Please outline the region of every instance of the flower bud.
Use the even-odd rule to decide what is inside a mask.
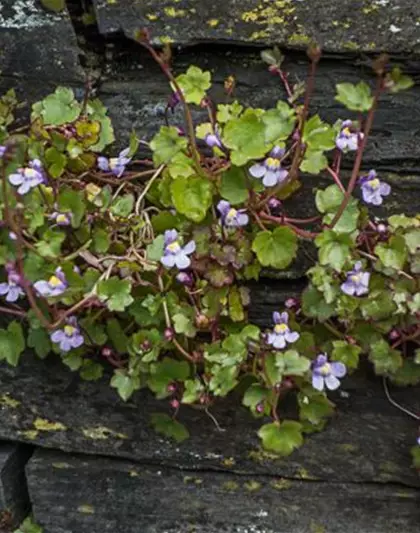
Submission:
[[[197,316],[196,314],[195,320],[196,326],[200,329],[206,329],[209,325],[209,319],[206,315],[202,314],[198,314]]]
[[[264,412],[264,404],[265,403],[261,402],[257,404],[255,408],[256,412],[261,414],[262,413]]]
[[[152,346],[149,340],[146,339],[146,340],[141,343],[141,347],[142,351],[146,352],[150,350]]]
[[[176,384],[172,383],[170,383],[167,387],[167,392],[172,394],[172,393],[176,392],[177,388]]]
[[[182,284],[186,286],[191,287],[193,284],[193,279],[191,275],[189,273],[185,272],[179,272],[176,277],[177,281]]]
[[[299,302],[296,298],[292,297],[288,298],[287,298],[285,302],[285,307],[288,309],[293,309],[298,307],[299,306]]]
[[[166,341],[172,341],[175,335],[175,333],[173,329],[171,328],[166,328],[164,331],[164,337]]]
[[[388,335],[390,340],[395,340],[399,339],[401,335],[399,331],[395,329],[392,329]]]
[[[281,208],[282,204],[280,200],[276,198],[272,197],[274,198],[270,198],[268,202],[268,206],[271,211],[277,211]]]
[[[108,359],[108,357],[112,356],[113,351],[112,350],[110,347],[103,347],[102,350],[102,356],[107,357]]]
[[[170,401],[170,404],[172,408],[176,410],[177,409],[180,407],[180,403],[179,400],[175,399],[174,399]]]

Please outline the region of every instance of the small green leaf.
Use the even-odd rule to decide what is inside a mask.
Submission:
[[[164,251],[164,235],[159,235],[159,236],[155,238],[153,242],[147,246],[147,258],[148,260],[158,262],[162,258]]]
[[[177,129],[173,127],[162,126],[159,131],[154,137],[150,143],[150,147],[153,151],[153,160],[156,165],[167,164],[173,159],[175,155],[187,148],[188,143],[185,137],[180,136]]]
[[[134,392],[140,388],[140,378],[135,376],[131,376],[127,374],[125,370],[119,369],[115,371],[110,383],[113,388],[117,389],[119,395],[125,402],[131,397]]]
[[[131,294],[132,287],[129,280],[122,280],[116,277],[111,277],[110,279],[99,281],[97,288],[97,293],[100,300],[106,302],[107,308],[111,311],[124,311],[134,300]]]
[[[186,73],[178,76],[176,80],[181,89],[187,103],[193,103],[199,105],[206,94],[211,85],[211,75],[209,71],[203,71],[199,68],[195,66],[190,66]]]
[[[171,187],[171,191],[173,202],[177,211],[196,223],[201,222],[205,217],[208,210],[212,203],[212,186],[211,182],[199,177],[195,177],[185,178],[181,177],[173,181]]]
[[[326,157],[322,151],[307,150],[305,153],[304,158],[299,168],[304,172],[307,172],[311,174],[318,174],[324,169],[328,166],[328,161]]]
[[[94,228],[92,236],[92,247],[95,252],[100,253],[106,253],[108,250],[111,244],[109,232],[101,228]]]
[[[72,371],[76,371],[80,369],[83,363],[83,360],[81,356],[76,353],[69,353],[62,356],[62,362]]]
[[[51,344],[49,336],[44,329],[38,328],[40,329],[30,329],[28,334],[27,341],[28,347],[33,348],[35,352],[40,359],[44,359],[51,351]]]
[[[200,380],[196,378],[197,379],[186,380],[184,383],[184,391],[181,402],[184,404],[192,404],[196,402],[204,391],[204,387]]]
[[[314,115],[305,123],[304,127],[302,140],[312,152],[315,152],[333,149],[335,146],[336,131],[331,126],[323,122],[318,115]]]
[[[162,413],[156,413],[151,416],[151,422],[156,432],[170,438],[172,438],[179,443],[183,441],[189,437],[189,433],[185,426],[179,422],[167,415]]]
[[[412,78],[406,75],[404,75],[399,67],[394,67],[391,72],[386,75],[385,80],[385,87],[392,93],[397,93],[401,91],[406,90],[410,88],[415,84]]]
[[[305,374],[309,369],[310,365],[310,361],[306,357],[300,356],[298,352],[294,350],[289,350],[284,353],[285,354],[281,354],[277,357],[281,358],[284,365],[284,374],[288,375],[301,376]]]
[[[267,152],[267,147],[265,141],[265,133],[266,127],[260,115],[252,109],[248,109],[240,118],[230,120],[226,125],[223,132],[223,142],[225,146],[232,150],[231,159],[233,165],[239,166],[243,166],[250,160],[262,158]]]
[[[325,425],[326,421],[325,419],[333,414],[334,409],[334,405],[327,397],[325,393],[319,393],[310,387],[306,387],[298,393],[299,415],[299,419],[312,425],[312,430],[321,430]]]
[[[8,326],[7,330],[3,329],[0,330],[0,360],[6,360],[9,365],[16,367],[25,348],[25,340],[22,327],[18,321],[12,321]]]
[[[99,380],[102,376],[104,370],[102,365],[94,362],[95,361],[89,360],[84,360],[82,366],[80,370],[80,375],[83,380],[90,381],[95,381]]]
[[[209,388],[215,396],[219,396],[223,397],[227,395],[230,391],[234,389],[238,383],[237,377],[239,370],[237,366],[222,366],[214,365],[212,368],[212,377],[209,383]]]
[[[370,87],[365,82],[361,81],[356,85],[349,83],[336,84],[337,94],[335,99],[345,105],[349,110],[362,112],[369,111],[373,104],[373,99]]]
[[[302,425],[297,422],[289,420],[283,420],[280,424],[275,422],[262,426],[259,431],[258,434],[262,441],[263,447],[268,450],[283,456],[288,456],[297,448],[303,444],[302,429]]]
[[[347,369],[357,369],[359,362],[359,357],[362,350],[359,346],[341,340],[337,340],[333,342],[332,360],[341,362],[346,365]]]
[[[229,122],[230,120],[238,118],[243,110],[243,106],[238,103],[238,101],[235,101],[231,104],[219,104],[217,107],[217,118],[216,116],[218,122],[223,124]]]
[[[32,517],[27,517],[24,521],[14,533],[43,533],[43,529],[39,526],[33,521]]]
[[[243,169],[238,167],[233,166],[223,174],[221,180],[221,187],[220,192],[221,196],[233,205],[241,204],[248,199],[249,191],[248,192],[247,180]]]
[[[193,324],[192,319],[184,314],[178,313],[172,317],[174,328],[176,333],[180,334],[184,334],[185,336],[193,338],[196,334],[196,329]]]
[[[280,227],[272,231],[262,231],[258,233],[253,242],[252,249],[256,254],[261,265],[268,267],[273,267],[279,269],[284,269],[288,267],[296,256],[298,244],[296,235],[289,227]]]
[[[413,463],[415,468],[420,469],[420,446],[418,445],[416,446],[414,446],[411,450],[411,454],[413,458]]]
[[[324,266],[329,265],[333,267],[337,272],[341,272],[344,266],[347,262],[350,256],[350,248],[353,243],[351,237],[346,234],[337,234],[336,232],[329,230],[325,230],[315,239],[315,243],[319,248],[319,256],[320,264]]]
[[[60,192],[58,196],[58,210],[61,212],[66,212],[71,213],[72,226],[75,228],[79,227],[84,216],[86,207],[84,202],[83,195],[81,192],[67,188],[61,188]]]
[[[265,126],[265,141],[267,144],[274,143],[287,139],[292,132],[295,126],[296,118],[295,110],[286,102],[278,101],[276,109],[270,109],[263,114],[262,119]]]
[[[247,389],[245,393],[242,401],[243,405],[249,407],[254,416],[263,416],[264,413],[260,413],[256,411],[256,407],[260,404],[264,404],[270,393],[270,391],[259,384],[258,383],[254,383]]]
[[[117,198],[116,198],[109,208],[112,214],[118,217],[126,218],[132,212],[134,205],[134,195],[130,194],[126,194],[122,196]]]
[[[185,361],[180,361],[167,357],[165,357],[162,361],[152,364],[150,368],[151,373],[148,380],[148,386],[156,395],[159,400],[166,397],[170,394],[168,391],[168,385],[175,381],[184,381],[189,377],[190,371],[189,364]]]
[[[407,252],[404,237],[397,235],[399,236],[392,236],[388,243],[380,243],[375,247],[374,251],[376,255],[380,258],[385,267],[392,268],[399,270],[403,269],[405,262],[407,258]]]
[[[41,3],[45,8],[49,10],[57,13],[65,9],[66,5],[66,4],[65,0],[41,0]]]
[[[305,315],[312,318],[318,318],[322,322],[330,318],[334,314],[335,310],[334,306],[326,302],[323,293],[317,290],[314,286],[310,285],[303,293],[302,298],[302,308]]]
[[[57,87],[54,93],[47,96],[42,102],[41,115],[45,124],[48,125],[57,125],[56,126],[75,121],[78,117],[81,111],[81,106],[75,99],[73,91],[69,88],[63,87]]]
[[[369,358],[373,363],[375,368],[375,372],[380,375],[386,375],[394,373],[402,366],[403,360],[400,352],[394,349],[382,338],[380,341],[376,342],[371,345]]]
[[[401,367],[396,370],[395,374],[391,378],[393,382],[400,386],[412,386],[416,385],[420,383],[420,365],[411,359],[404,359]]]

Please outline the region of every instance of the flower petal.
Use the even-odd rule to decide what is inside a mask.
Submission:
[[[287,332],[285,335],[286,340],[288,343],[292,343],[296,342],[299,338],[300,336],[298,332],[294,332],[290,331],[292,332]]]
[[[23,183],[24,179],[23,175],[19,173],[9,174],[8,180],[11,184],[17,186],[17,185],[21,185]]]
[[[84,340],[83,336],[79,334],[76,334],[71,337],[70,341],[73,348],[76,348],[84,344]]]
[[[353,283],[349,281],[347,281],[342,284],[341,285],[341,290],[346,294],[352,296],[354,295],[356,289]]]
[[[323,391],[324,389],[324,379],[321,375],[313,374],[312,379],[312,384],[313,388],[319,391]]]
[[[255,164],[249,168],[249,173],[255,178],[262,178],[265,174],[267,170],[265,166],[261,163],[257,163]]]
[[[231,206],[230,203],[224,200],[221,200],[217,205],[217,209],[222,216],[225,216],[229,210]]]
[[[272,318],[274,323],[276,324],[280,324],[281,322],[281,315],[280,313],[276,311],[277,312],[273,312]]]
[[[65,352],[67,352],[71,350],[72,348],[71,338],[64,336],[60,343],[60,349]]]
[[[44,280],[41,280],[34,283],[34,287],[37,292],[41,295],[46,297],[51,296],[51,288],[48,282]]]
[[[10,288],[8,283],[6,282],[2,282],[4,283],[0,283],[0,295],[5,295],[9,292]]]
[[[55,330],[50,336],[50,338],[53,343],[57,343],[61,342],[65,335],[63,330]]]
[[[387,183],[385,183],[381,182],[379,189],[380,194],[383,196],[388,196],[391,192],[391,186]]]
[[[109,171],[109,159],[103,156],[99,156],[97,160],[98,168],[104,171]]]
[[[237,224],[240,226],[246,226],[249,222],[249,217],[247,214],[243,213],[239,213],[237,217]]]
[[[191,263],[191,261],[188,256],[183,252],[185,251],[181,251],[180,253],[175,256],[175,263],[176,265],[180,270],[185,269],[189,267]]]
[[[345,376],[347,371],[345,365],[341,362],[332,362],[331,365],[332,370],[332,374],[337,377],[341,378]]]
[[[196,245],[195,241],[191,240],[183,247],[183,252],[188,255],[193,253],[196,249]]]
[[[330,390],[335,390],[340,386],[340,382],[335,376],[331,374],[325,378],[325,383],[326,387]]]
[[[171,268],[176,265],[175,264],[176,260],[175,259],[175,255],[169,254],[168,255],[164,255],[160,260],[160,261],[164,266],[168,268]]]
[[[278,173],[270,170],[267,170],[263,179],[263,185],[267,187],[271,187],[277,184],[278,182]]]
[[[272,344],[273,344],[274,347],[278,349],[282,349],[285,348],[286,344],[286,341],[284,335],[273,334],[275,335],[275,338]]]

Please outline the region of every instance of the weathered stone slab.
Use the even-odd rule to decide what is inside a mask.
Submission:
[[[155,468],[124,461],[84,457],[38,450],[27,467],[29,485],[35,520],[44,527],[44,533],[237,533],[401,533],[418,533],[420,491],[395,485],[363,484],[296,481],[267,475],[263,476],[236,475],[227,473],[193,472],[164,468]]]
[[[329,51],[359,50],[366,51],[390,50],[396,52],[416,50],[420,42],[420,6],[410,0],[343,0],[339,2],[332,0],[317,0],[315,10],[312,2],[303,0],[215,0],[209,3],[196,0],[162,0],[158,2],[154,0],[127,0],[123,2],[110,2],[106,0],[94,0],[100,30],[104,35],[121,31],[131,37],[136,30],[145,27],[149,29],[155,43],[172,41],[178,44],[189,45],[202,42],[223,41],[258,44],[270,42],[289,47],[305,47],[311,39],[315,39]]]
[[[31,447],[20,444],[16,444],[0,442],[0,525],[2,522],[11,526],[17,526],[26,515],[29,510],[30,506],[26,483],[24,468],[32,452]],[[7,396],[3,396],[0,402],[0,409],[4,409],[5,405],[4,401]]]
[[[125,405],[108,385],[109,376],[95,383],[82,381],[63,367],[56,356],[44,361],[33,361],[29,354],[24,356],[21,365],[15,369],[2,364],[0,368],[0,392],[19,403],[14,406],[6,407],[0,411],[0,438],[33,443],[40,446],[68,451],[125,458],[142,463],[198,470],[222,470],[251,475],[260,474],[305,479],[327,480],[331,482],[395,482],[420,488],[420,478],[412,468],[409,450],[414,442],[417,429],[416,423],[387,402],[379,381],[369,381],[357,376],[344,381],[342,391],[331,395],[338,405],[338,412],[325,431],[308,437],[306,444],[287,459],[273,459],[259,451],[256,432],[262,420],[256,420],[233,398],[223,400],[210,410],[225,432],[218,431],[212,421],[203,411],[186,407],[182,409],[180,420],[186,424],[191,434],[191,438],[178,445],[156,434],[149,424],[149,415],[154,412],[168,411],[166,402],[157,401],[144,391],[136,393]],[[396,400],[417,413],[420,409],[420,388],[393,390]]]
[[[3,76],[20,78],[20,83],[24,83],[30,80],[42,86],[45,79],[53,80],[59,82],[83,80],[83,74],[79,61],[79,50],[75,33],[67,10],[65,9],[59,13],[53,13],[42,8],[41,3],[35,0],[2,0],[0,7],[0,70]]]

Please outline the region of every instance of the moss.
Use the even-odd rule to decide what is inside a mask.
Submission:
[[[279,456],[266,451],[266,450],[261,449],[257,449],[249,452],[248,455],[249,459],[260,464],[264,463],[268,461],[279,461]]]
[[[68,428],[60,422],[52,422],[46,419],[41,418],[37,418],[34,422],[33,424],[36,430],[43,431],[64,431]]]
[[[220,21],[217,19],[214,18],[207,21],[207,25],[213,28],[217,27],[219,25]]]
[[[239,486],[237,482],[231,481],[227,481],[222,484],[222,488],[225,490],[231,491],[235,491],[239,489]]]
[[[83,504],[79,506],[78,506],[77,510],[81,513],[86,514],[94,514],[95,512],[95,511],[94,507],[88,504]]]
[[[308,35],[299,33],[294,33],[289,36],[288,40],[288,44],[291,45],[306,45],[310,43],[311,39]]]
[[[151,21],[155,21],[159,18],[157,14],[152,13],[148,13],[147,15],[146,13],[146,18]]]
[[[280,479],[272,480],[270,484],[274,489],[279,490],[287,490],[291,488],[292,484],[290,480],[282,478],[278,478]]]
[[[172,18],[176,18],[183,17],[186,15],[186,11],[183,9],[176,9],[173,7],[165,7],[164,10],[165,14],[169,17]]]
[[[0,397],[0,405],[12,408],[16,408],[21,405],[21,402],[12,398],[10,395],[6,393],[1,396]]]
[[[21,431],[18,431],[18,434],[23,437],[29,440],[33,440],[38,436],[39,432],[40,431],[34,430],[25,430]]]
[[[386,461],[379,464],[379,469],[384,472],[389,473],[393,473],[398,472],[400,468],[399,467],[397,464],[391,461]]]
[[[244,484],[245,489],[250,492],[252,492],[260,490],[262,484],[254,480],[250,480],[245,483]]]
[[[310,527],[310,532],[313,533],[326,533],[326,529],[325,528],[323,525],[318,523],[313,520],[311,520]]]
[[[139,477],[139,473],[133,470],[130,470],[129,472],[129,476],[132,477]]]
[[[170,44],[174,42],[173,38],[172,38],[169,36],[160,36],[157,38],[161,44]]]
[[[222,465],[227,467],[231,467],[235,465],[236,463],[235,459],[232,457],[228,457],[230,458],[224,458],[222,461]]]
[[[300,479],[309,480],[315,480],[319,479],[317,477],[310,474],[307,469],[306,469],[302,467],[297,470],[296,474]]]
[[[285,23],[288,16],[294,13],[296,8],[292,5],[292,0],[263,0],[263,3],[258,5],[257,7],[249,11],[246,11],[241,14],[241,20],[248,23],[253,23],[261,25],[281,25]]]
[[[93,428],[83,428],[82,433],[87,437],[93,440],[105,440],[111,437],[122,439],[128,439],[128,436],[124,434],[116,432],[106,427],[102,426],[100,426]]]
[[[342,43],[343,48],[344,48],[348,50],[352,50],[357,51],[360,49],[359,45],[353,41],[347,41]]]

